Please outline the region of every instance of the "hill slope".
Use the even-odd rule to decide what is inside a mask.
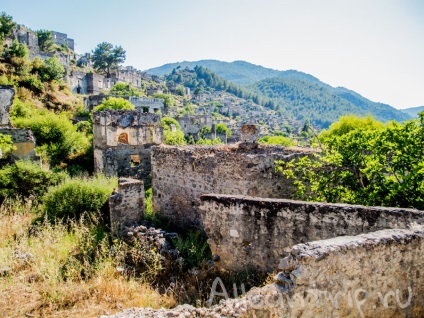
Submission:
[[[272,99],[277,107],[274,109],[280,109],[285,111],[287,117],[300,121],[308,118],[318,127],[325,128],[338,119],[341,115],[352,114],[363,116],[370,114],[377,119],[384,122],[391,120],[402,121],[410,119],[410,115],[394,108],[389,105],[373,102],[353,91],[341,87],[335,88],[319,80],[311,75],[293,70],[285,71],[274,70],[242,61],[236,61],[231,63],[214,60],[201,60],[201,61],[173,63],[149,70],[146,72],[158,75],[170,74],[174,68],[179,67],[183,69],[187,67],[193,69],[196,65],[206,67],[228,81],[238,84],[244,84],[244,88],[253,91],[263,97]]]
[[[146,70],[147,73],[160,76],[166,75],[171,73],[173,69],[179,67],[183,69],[187,67],[193,70],[195,66],[201,66],[209,69],[216,73],[223,78],[236,84],[248,84],[268,78],[279,77],[286,77],[302,79],[313,81],[319,81],[311,75],[293,70],[284,71],[280,71],[249,63],[244,61],[224,62],[216,60],[201,60],[199,61],[194,61],[190,62],[188,61],[166,64],[162,66]]]
[[[411,116],[414,117],[418,117],[418,113],[424,111],[424,106],[420,106],[416,107],[413,107],[405,109],[402,109],[402,112],[406,113]]]
[[[290,78],[270,78],[249,85],[249,88],[259,93],[274,99],[277,105],[281,105],[283,110],[298,120],[310,119],[314,125],[325,128],[335,121],[341,116],[348,114],[354,114],[362,116],[370,114],[376,119],[384,122],[391,120],[403,121],[409,119],[410,116],[388,105],[373,102],[352,91],[342,87],[334,88],[328,85],[318,81],[314,82]]]

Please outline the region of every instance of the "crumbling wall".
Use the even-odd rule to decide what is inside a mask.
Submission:
[[[299,317],[305,318],[332,317],[424,317],[424,228],[420,226],[414,230],[384,230],[356,236],[348,236],[296,245],[290,250],[287,267],[275,277],[275,283],[259,288],[254,288],[241,298],[229,299],[209,308],[197,308],[187,305],[182,305],[170,310],[166,309],[154,310],[146,308],[130,309],[109,317],[111,318],[150,317],[177,317],[181,316],[202,317],[280,318]],[[211,290],[212,299],[215,303],[226,294],[231,297],[232,290],[223,291],[220,284],[216,284],[215,293]],[[240,286],[235,286],[240,293]]]
[[[155,212],[161,212],[172,221],[174,225],[181,227],[192,226],[202,229],[203,226],[198,208],[201,202],[200,198],[202,194],[212,193],[238,194],[274,198],[291,198],[296,190],[291,180],[275,172],[275,160],[283,160],[288,161],[300,156],[308,155],[311,150],[300,148],[290,148],[266,146],[260,146],[254,149],[242,149],[235,145],[229,146],[187,146],[181,147],[160,145],[162,146],[152,148],[153,196],[153,208]]]
[[[292,245],[316,240],[348,235],[356,235],[384,229],[404,229],[416,223],[424,224],[424,212],[410,209],[375,207],[370,207],[355,205],[308,202],[279,199],[271,199],[233,195],[208,194],[202,196],[202,206],[200,207],[201,221],[208,237],[208,242],[213,253],[220,256],[219,267],[226,269],[239,269],[251,268],[269,271],[273,270],[278,266],[280,259],[287,255]]]
[[[0,127],[11,127],[10,118],[10,111],[15,93],[13,86],[7,85],[0,85]]]
[[[160,116],[156,114],[144,113],[132,110],[106,110],[93,113],[94,157],[95,172],[104,172],[107,176],[130,177],[139,179],[144,181],[146,187],[150,187],[151,181],[151,146],[155,144],[160,144],[163,140],[163,129],[160,125]]]
[[[13,86],[6,86],[0,85],[0,134],[11,136],[14,148],[6,158],[2,158],[4,156],[0,152],[0,158],[2,159],[2,163],[6,163],[21,159],[40,160],[40,159],[35,153],[35,139],[30,129],[24,128],[23,129],[13,128],[10,121],[10,111],[15,93]]]
[[[109,201],[110,220],[111,228],[115,231],[122,226],[126,225],[137,224],[142,220],[145,213],[144,200],[145,195],[143,182],[139,180],[128,178],[120,178],[118,181],[118,191],[110,196]]]

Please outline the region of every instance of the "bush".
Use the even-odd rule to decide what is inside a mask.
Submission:
[[[43,82],[44,81],[60,80],[62,79],[64,74],[65,74],[65,70],[63,66],[60,63],[59,59],[55,56],[53,56],[53,57],[46,60],[43,65],[39,71],[40,76]]]
[[[110,97],[104,101],[103,102],[103,103],[93,109],[93,112],[97,111],[101,111],[107,109],[113,109],[117,110],[124,109],[135,109],[134,105],[133,105],[127,100],[122,98]]]
[[[181,129],[180,125],[177,120],[171,117],[162,117],[161,120],[161,126],[164,127],[165,130],[169,130],[170,129],[170,125],[172,124],[176,126],[177,130],[179,130]]]
[[[265,136],[261,138],[259,138],[258,142],[264,144],[275,145],[286,146],[286,147],[290,146],[294,146],[297,144],[293,140],[287,137],[281,136]]]
[[[32,115],[28,118],[24,117],[18,117],[14,118],[14,125],[19,128],[23,127],[27,127],[31,129],[36,139],[39,146],[37,150],[42,157],[49,160],[51,165],[57,165],[73,156],[85,153],[90,146],[90,143],[84,132],[77,132],[76,128],[68,118],[64,115],[60,115],[44,110],[33,111],[26,105],[22,103],[17,103],[16,109],[15,106],[12,111],[13,115],[20,113],[27,115]]]
[[[210,139],[204,139],[200,138],[196,143],[198,145],[212,145],[223,144],[223,143],[220,138],[216,138],[212,140]]]
[[[47,191],[48,187],[57,184],[68,176],[63,172],[53,172],[40,167],[39,163],[27,161],[16,161],[14,164],[7,165],[0,170],[0,201],[3,201],[7,197],[13,197],[20,196],[27,197],[30,195],[41,196]]]
[[[79,219],[84,212],[91,213],[97,213],[104,206],[117,183],[115,179],[110,179],[100,175],[93,178],[80,178],[68,179],[63,183],[49,189],[48,193],[43,198],[43,205],[44,211],[49,219]]]
[[[0,133],[0,158],[4,155],[8,153],[12,150],[14,149],[13,142],[11,136],[7,135],[4,135]]]
[[[226,134],[229,138],[232,134],[231,130],[224,124],[217,124],[216,127],[216,133],[222,134],[226,133]]]
[[[165,130],[164,133],[164,138],[165,144],[170,145],[185,145],[186,143],[186,141],[184,137],[184,133],[182,131],[178,130],[176,132],[172,132],[169,130]]]

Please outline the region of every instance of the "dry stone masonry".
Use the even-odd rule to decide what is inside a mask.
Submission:
[[[283,160],[288,161],[300,156],[307,155],[311,150],[299,148],[289,148],[266,146],[260,146],[256,148],[241,148],[236,145],[216,146],[186,146],[182,147],[161,145],[152,148],[153,194],[153,210],[162,213],[180,227],[192,226],[203,229],[198,207],[201,203],[200,198],[202,194],[210,193],[238,194],[274,198],[291,198],[295,192],[295,188],[290,180],[275,172],[275,160]]]
[[[145,213],[144,200],[145,196],[144,191],[144,185],[142,181],[129,178],[119,178],[118,183],[118,191],[110,196],[109,201],[110,218],[111,228],[114,230],[124,225],[129,225],[141,222]]]
[[[424,212],[410,209],[375,207],[341,204],[330,204],[311,202],[296,201],[284,199],[272,199],[233,195],[208,194],[202,196],[202,203],[200,210],[203,227],[208,237],[208,242],[213,253],[220,256],[219,268],[226,269],[240,270],[248,268],[258,269],[272,272],[277,268],[280,261],[288,252],[292,245],[316,240],[332,238],[336,236],[355,235],[386,229],[404,229],[416,224],[424,224]]]
[[[293,246],[289,253],[283,271],[274,277],[275,282],[260,288],[254,288],[241,298],[223,300],[223,296],[216,296],[215,302],[221,299],[218,305],[207,308],[197,308],[187,305],[182,305],[172,309],[153,310],[148,308],[133,308],[109,317],[114,318],[167,317],[204,317],[279,318],[300,317],[305,318],[330,317],[422,317],[424,313],[423,305],[424,301],[424,227],[421,226],[411,230],[384,230],[356,236],[347,236],[312,242]],[[219,287],[216,291],[224,294]]]

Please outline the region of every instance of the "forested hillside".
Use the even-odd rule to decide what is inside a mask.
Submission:
[[[402,109],[402,111],[413,117],[418,117],[418,114],[423,111],[424,111],[424,106],[418,106],[420,107],[415,107],[404,109]]]
[[[352,114],[364,116],[370,114],[375,118],[383,122],[391,120],[403,121],[411,118],[406,114],[388,105],[373,102],[350,90],[343,88],[334,88],[328,85],[318,81],[309,81],[286,77],[288,78],[276,78],[266,79],[247,86],[252,90],[274,99],[279,108],[298,120],[310,119],[313,124],[320,127],[325,128],[342,116],[348,114]]]
[[[201,67],[203,73],[212,78],[221,77],[227,81],[224,85],[222,80],[215,81],[219,89],[223,88],[230,91],[238,96],[250,99],[271,109],[282,110],[286,117],[301,121],[309,119],[314,126],[325,128],[342,116],[349,114],[353,114],[362,116],[370,114],[375,118],[383,122],[394,120],[401,122],[410,119],[410,115],[394,108],[389,105],[373,102],[353,91],[341,87],[335,88],[308,74],[293,70],[279,71],[267,68],[242,61],[236,61],[231,63],[212,60],[200,60],[202,61],[174,63],[164,65],[147,71],[153,74],[160,75],[171,74],[174,69],[193,69]],[[202,86],[179,77],[176,81],[194,89]],[[211,87],[215,83],[206,83]],[[241,87],[233,84],[243,84]]]

